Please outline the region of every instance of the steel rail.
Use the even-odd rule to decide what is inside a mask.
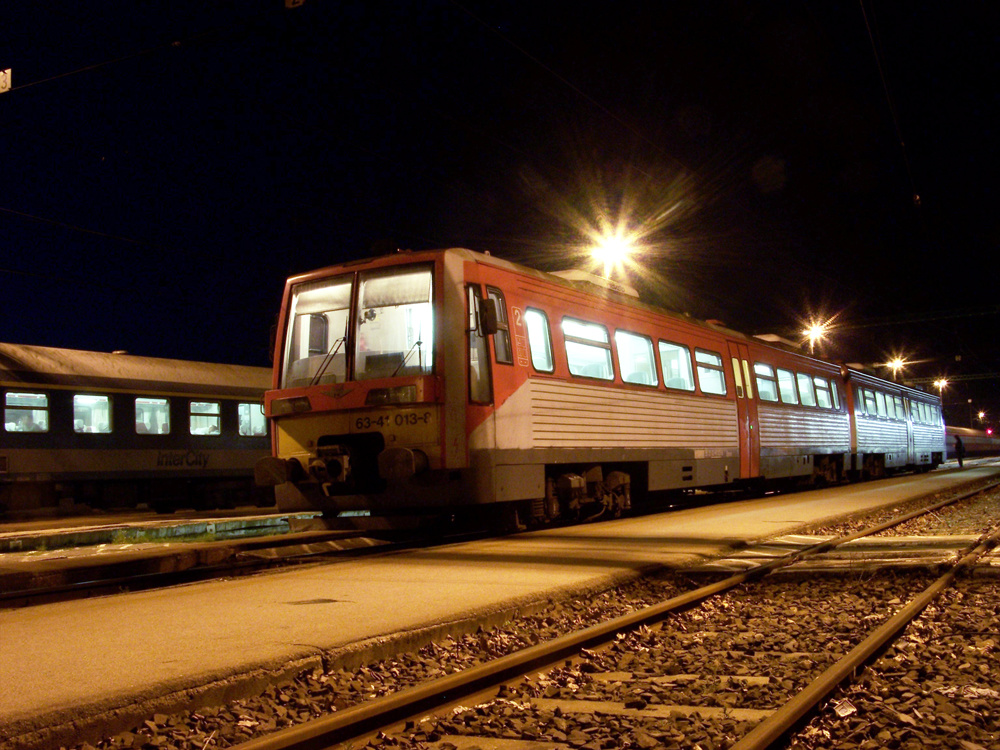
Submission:
[[[897,639],[910,623],[920,615],[924,609],[950,586],[961,571],[973,565],[981,556],[1000,543],[1000,528],[991,534],[981,537],[977,545],[959,560],[943,575],[853,649],[842,659],[831,666],[799,693],[738,741],[730,750],[766,750],[797,726],[799,722],[840,685]]]
[[[619,632],[662,620],[671,613],[687,609],[704,600],[783,567],[791,565],[808,555],[825,552],[851,540],[876,533],[911,519],[997,486],[997,482],[866,529],[806,547],[714,583],[671,598],[665,601],[513,653],[441,678],[405,689],[296,726],[289,727],[235,746],[236,750],[321,750],[450,701],[456,700],[504,681],[575,655],[579,650],[608,640]]]

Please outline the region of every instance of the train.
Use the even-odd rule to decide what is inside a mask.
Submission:
[[[956,436],[961,438],[964,448],[964,456],[969,457],[980,457],[1000,455],[1000,436],[995,435],[990,431],[946,425],[947,454],[949,458],[957,458],[956,447]]]
[[[750,337],[718,323],[701,321],[644,303],[629,286],[581,271],[543,272],[484,253],[456,248],[402,252],[313,271],[287,279],[278,320],[272,386],[265,395],[265,413],[271,424],[272,453],[256,465],[257,483],[273,488],[281,510],[321,510],[325,516],[357,514],[495,513],[521,527],[555,521],[619,516],[636,502],[665,493],[739,489],[881,477],[896,471],[930,471],[946,459],[945,430],[938,396],[807,354],[777,337]]]
[[[68,513],[83,509],[133,508],[143,505],[163,513],[183,508],[216,508],[250,504],[263,507],[275,504],[273,492],[254,483],[254,467],[259,459],[270,454],[269,426],[263,412],[263,395],[271,383],[271,368],[229,365],[28,345],[0,343],[0,387],[5,406],[0,447],[0,516],[9,517]]]

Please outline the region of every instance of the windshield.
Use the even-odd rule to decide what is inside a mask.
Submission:
[[[361,275],[355,346],[355,376],[357,380],[407,375],[429,374],[433,368],[433,314],[431,300],[431,268],[407,266]]]
[[[309,385],[344,382],[346,378],[346,338],[351,296],[352,277],[348,275],[340,277],[297,285],[293,290],[289,313],[289,326],[284,360],[285,366],[282,381],[283,387],[300,387]]]
[[[296,285],[292,290],[281,387],[289,388],[395,376],[427,374],[433,371],[433,325],[431,267],[406,267],[359,274],[358,309],[354,317],[355,327],[349,335],[353,274]],[[349,350],[354,353],[354,377],[347,371]]]

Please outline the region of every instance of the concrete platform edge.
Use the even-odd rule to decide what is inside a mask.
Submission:
[[[385,634],[357,642],[341,644],[277,664],[256,665],[239,674],[207,676],[196,683],[164,687],[157,697],[121,696],[111,705],[104,701],[20,719],[0,728],[0,750],[46,750],[88,742],[95,743],[106,737],[134,729],[155,713],[171,714],[187,710],[194,711],[260,695],[270,686],[289,682],[300,674],[316,670],[353,669],[363,664],[417,649],[429,643],[449,637],[457,637],[501,625],[516,617],[534,613],[554,603],[585,597],[665,569],[665,565],[652,565],[642,569],[623,571],[597,576],[581,585],[555,588],[534,596],[502,602],[490,610],[458,612],[450,622],[421,625],[405,631]]]

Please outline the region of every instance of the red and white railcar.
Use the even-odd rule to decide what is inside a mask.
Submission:
[[[742,334],[645,305],[628,288],[572,273],[547,274],[466,249],[402,253],[297,275],[287,282],[279,324],[273,390],[266,395],[266,412],[273,423],[273,456],[258,463],[258,482],[276,485],[280,507],[385,512],[499,503],[535,520],[602,512],[617,514],[629,506],[632,495],[661,490],[690,490],[795,478],[836,480],[856,467],[857,439],[842,368]],[[940,447],[931,453],[931,463],[943,460],[943,430],[940,426]]]

